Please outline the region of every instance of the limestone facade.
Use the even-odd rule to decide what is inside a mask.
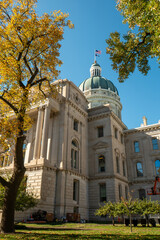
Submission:
[[[82,219],[93,221],[101,219],[94,215],[96,209],[105,201],[119,201],[122,197],[127,198],[129,192],[133,192],[133,197],[147,197],[147,190],[153,186],[155,176],[160,175],[160,123],[149,125],[144,120],[144,125],[139,128],[129,130],[121,120],[121,106],[120,99],[115,89],[96,88],[96,93],[104,95],[104,92],[112,91],[116,96],[115,101],[98,104],[94,107],[88,107],[87,95],[82,92],[75,84],[65,79],[53,83],[59,88],[59,93],[56,99],[49,98],[37,106],[33,106],[29,113],[34,122],[32,128],[27,131],[26,145],[24,161],[27,171],[28,180],[27,185],[28,191],[33,191],[39,200],[38,206],[23,213],[17,213],[16,219],[27,219],[31,213],[39,209],[52,213],[57,218],[65,217],[67,213],[79,213]],[[12,163],[7,166],[2,166],[1,171],[12,169]],[[92,66],[92,71],[96,68],[101,71],[99,65]],[[158,199],[157,196],[152,196],[154,200]],[[118,107],[118,112],[115,111],[117,105]],[[92,89],[87,91],[94,91]],[[96,99],[96,94],[94,100]]]

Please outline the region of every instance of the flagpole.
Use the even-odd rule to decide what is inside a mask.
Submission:
[[[94,62],[96,62],[96,58],[95,49],[94,52]]]

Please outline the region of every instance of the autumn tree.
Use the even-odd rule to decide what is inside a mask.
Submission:
[[[64,28],[66,26],[72,27],[72,23],[67,19],[68,15],[58,11],[54,11],[51,15],[45,14],[41,16],[38,16],[35,10],[37,0],[1,0],[0,5],[0,150],[2,158],[7,155],[8,158],[12,150],[14,158],[13,161],[14,165],[10,180],[7,181],[1,173],[0,182],[5,189],[1,227],[1,232],[14,232],[14,212],[16,201],[17,192],[20,184],[24,176],[25,168],[23,158],[23,146],[25,138],[25,132],[31,124],[31,121],[26,113],[27,109],[37,101],[46,97],[46,92],[54,93],[51,83],[58,75],[58,71],[56,70],[56,66],[62,63],[59,59],[60,42],[63,38]]]
[[[151,58],[156,58],[160,65],[160,26],[160,0],[149,0],[151,1],[143,0],[117,0],[117,8],[121,13],[124,18],[123,23],[127,23],[129,27],[130,31],[123,36],[123,41],[119,32],[112,32],[107,40],[107,52],[110,56],[112,63],[113,70],[117,71],[119,75],[118,80],[122,82],[129,77],[130,73],[133,73],[137,65],[138,70],[143,74],[146,75],[150,69],[149,60]]]

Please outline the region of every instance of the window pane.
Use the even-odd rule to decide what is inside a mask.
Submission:
[[[75,150],[71,149],[71,166],[73,169],[73,163],[74,155],[74,151]]]
[[[73,146],[76,147],[77,147],[77,145],[76,141],[73,140],[72,143]]]
[[[146,196],[145,189],[139,189],[139,199],[144,200],[142,199],[146,198]]]
[[[99,172],[105,172],[105,158],[102,154],[100,157],[99,155]]]
[[[77,151],[75,151],[74,160],[74,168],[77,169],[78,167],[78,155]]]
[[[78,180],[74,180],[73,183],[73,200],[78,202],[79,200],[79,181]]]
[[[119,173],[120,172],[119,167],[119,159],[120,158],[116,157],[116,161],[117,173]]]
[[[156,175],[160,175],[160,160],[156,160],[155,162],[156,174]]]
[[[76,120],[74,120],[74,130],[77,131],[78,131],[78,121]]]
[[[125,190],[125,198],[128,199],[128,187],[126,185]]]
[[[122,194],[122,186],[121,185],[117,186],[119,187],[119,199],[121,202]]]
[[[115,127],[115,137],[117,140],[118,136],[118,131]]]
[[[103,127],[98,127],[98,137],[103,137]]]
[[[140,142],[136,141],[134,143],[134,150],[135,152],[139,152],[139,143]]]
[[[143,177],[143,170],[142,165],[139,161],[136,166],[137,170],[137,177]]]
[[[106,201],[106,184],[104,183],[105,184],[100,184],[100,202]]]
[[[121,142],[123,145],[124,142],[124,138],[122,133],[121,135]]]
[[[125,162],[123,160],[122,164],[123,162],[123,176],[126,176],[125,166]]]
[[[153,150],[157,150],[158,148],[158,143],[157,138],[152,138],[152,142]]]

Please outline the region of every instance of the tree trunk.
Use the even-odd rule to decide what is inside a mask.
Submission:
[[[112,225],[115,226],[114,217],[112,215]]]
[[[132,233],[132,218],[130,213],[130,229]]]
[[[147,223],[147,227],[149,227],[149,215],[147,214],[145,214],[146,222]]]
[[[20,116],[19,123],[19,131],[17,135],[15,146],[15,153],[14,164],[13,173],[10,179],[7,183],[5,187],[5,194],[3,208],[2,217],[1,228],[1,232],[5,233],[9,233],[14,232],[14,213],[16,198],[18,189],[22,180],[24,176],[25,170],[23,156],[23,145],[25,137],[23,134],[23,120]]]
[[[14,213],[16,198],[18,189],[21,182],[23,178],[24,174],[23,170],[21,173],[18,173],[18,171],[15,175],[15,181],[5,188],[5,194],[3,208],[2,217],[1,228],[1,232],[4,233],[9,233],[14,232]]]

